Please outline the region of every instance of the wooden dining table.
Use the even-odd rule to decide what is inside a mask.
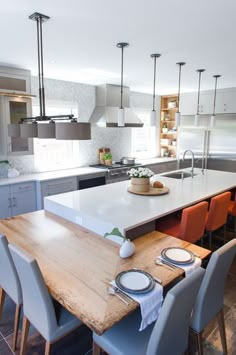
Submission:
[[[125,259],[120,258],[119,253],[120,245],[112,241],[102,237],[84,228],[51,213],[43,210],[0,220],[0,232],[6,236],[9,242],[17,245],[36,258],[50,293],[56,300],[91,329],[100,335],[140,306],[136,301],[131,301],[128,306],[107,292],[107,288],[111,281],[122,271],[137,268],[148,272],[155,277],[161,280],[164,288],[172,283],[175,279],[184,274],[184,270],[180,268],[172,270],[155,264],[155,259],[165,247],[182,247],[198,255],[203,259],[209,255],[210,251],[206,249],[182,240],[171,237],[156,231],[147,234],[135,240],[136,251],[133,256]]]

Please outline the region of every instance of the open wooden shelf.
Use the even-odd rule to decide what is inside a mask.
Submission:
[[[164,128],[168,128],[169,131],[175,127],[175,114],[178,110],[178,96],[176,95],[166,95],[161,97],[161,110],[160,133],[160,138],[161,156],[165,156],[168,152],[168,156],[176,157],[176,153],[177,139],[177,130],[175,131],[162,132],[163,127]],[[175,107],[168,107],[168,103],[173,102],[171,103],[177,106]],[[172,144],[173,139],[176,143],[176,144],[172,146]],[[166,140],[166,142],[165,143],[162,141]]]

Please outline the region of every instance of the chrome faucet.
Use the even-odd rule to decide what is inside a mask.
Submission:
[[[191,169],[192,179],[194,175],[194,154],[192,150],[185,150],[183,154],[183,161],[185,160],[185,156],[188,151],[190,153],[192,157],[191,160],[192,158],[192,164]]]

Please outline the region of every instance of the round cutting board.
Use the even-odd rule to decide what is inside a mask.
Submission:
[[[147,192],[139,192],[133,191],[132,186],[128,187],[128,192],[135,194],[142,195],[152,196],[159,195],[167,194],[169,192],[169,188],[165,187],[161,188],[155,188],[151,186],[150,187],[149,191]]]

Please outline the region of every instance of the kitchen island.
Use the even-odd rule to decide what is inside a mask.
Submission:
[[[130,185],[130,181],[124,181],[110,185],[106,185],[80,191],[71,192],[45,198],[45,210],[46,210],[97,233],[103,235],[116,227],[125,235],[132,239],[155,230],[155,221],[159,218],[228,190],[231,190],[236,187],[236,173],[232,173],[212,170],[205,170],[203,175],[200,169],[195,169],[196,176],[185,178],[184,180],[165,177],[161,175],[155,175],[154,179],[162,182],[165,186],[169,188],[169,193],[165,195],[153,196],[142,196],[129,193],[127,190]]]

